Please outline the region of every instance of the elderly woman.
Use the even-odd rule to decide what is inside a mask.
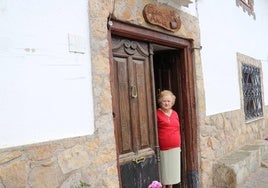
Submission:
[[[181,145],[181,141],[180,126],[179,119],[178,115],[176,111],[172,110],[172,108],[175,103],[176,96],[172,92],[168,90],[164,90],[159,94],[158,99],[158,103],[160,107],[157,111],[158,137],[160,149],[160,160],[161,178],[161,182],[164,188],[172,188],[174,184],[178,184],[181,180],[180,169],[181,163],[180,158],[181,148],[180,150]]]

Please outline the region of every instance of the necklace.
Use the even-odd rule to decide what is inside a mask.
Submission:
[[[160,110],[164,113],[167,118],[167,121],[170,122],[170,118],[172,111],[173,110],[168,110],[170,111],[166,112],[160,108]]]
[[[160,109],[166,116],[170,117],[170,116],[172,112],[172,110],[170,110],[167,112],[166,112],[160,108]]]

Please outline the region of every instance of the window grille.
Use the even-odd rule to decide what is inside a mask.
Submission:
[[[242,84],[243,88],[244,106],[245,118],[246,120],[250,120],[258,117],[262,117],[263,115],[262,98],[261,81],[260,72],[260,68],[259,68],[255,66],[246,64],[242,64]]]

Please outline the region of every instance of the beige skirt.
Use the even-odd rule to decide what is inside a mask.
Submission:
[[[164,185],[169,185],[176,184],[180,182],[181,182],[181,149],[179,148],[175,148],[168,150],[160,151],[160,161],[161,179],[161,183]]]

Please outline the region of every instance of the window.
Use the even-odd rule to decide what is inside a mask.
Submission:
[[[256,18],[254,10],[254,0],[236,0],[236,4],[239,8],[239,6],[242,7],[243,11],[249,13],[247,14],[251,16],[252,15],[255,20]]]
[[[261,79],[260,72],[260,68],[257,67],[252,65],[242,63],[242,84],[244,103],[245,120],[250,120],[258,117],[262,117],[263,115],[262,100]]]

